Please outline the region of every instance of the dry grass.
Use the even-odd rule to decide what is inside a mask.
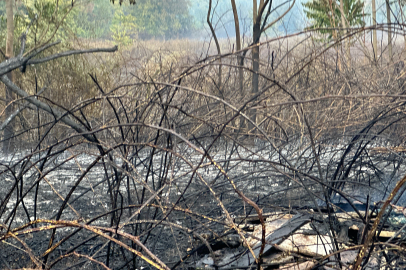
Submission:
[[[303,35],[265,41],[261,48],[260,86],[269,88],[254,102],[249,103],[244,112],[249,115],[249,107],[258,108],[258,122],[262,128],[273,136],[280,137],[282,133],[302,136],[306,129],[303,117],[296,106],[292,106],[292,94],[298,101],[315,100],[300,106],[306,114],[310,125],[315,128],[317,138],[324,135],[330,136],[332,131],[343,135],[348,131],[355,130],[382,108],[388,105],[388,99],[380,98],[345,98],[345,96],[364,96],[372,94],[399,94],[399,83],[403,74],[392,74],[396,63],[376,67],[367,62],[367,57],[362,55],[357,42],[353,47],[353,59],[351,67],[338,70],[337,58],[342,56],[333,47],[320,54],[326,47]],[[18,83],[30,93],[34,94],[36,77],[39,88],[48,87],[42,96],[67,109],[72,108],[83,101],[100,98],[102,94],[97,88],[88,74],[95,74],[99,84],[106,92],[118,85],[129,84],[134,86],[121,88],[112,95],[122,96],[127,108],[134,108],[149,100],[158,89],[162,89],[163,85],[153,83],[175,83],[177,78],[182,78],[182,85],[210,95],[222,98],[237,108],[250,99],[251,93],[250,53],[246,54],[244,77],[244,89],[241,94],[236,87],[238,79],[235,54],[222,58],[222,85],[218,85],[218,70],[220,62],[210,60],[207,56],[216,54],[214,47],[203,41],[182,39],[165,41],[160,40],[136,41],[130,46],[122,48],[115,54],[98,54],[71,57],[29,69],[27,73],[17,75]],[[175,106],[186,105],[208,121],[214,121],[217,126],[233,114],[229,109],[221,110],[212,99],[181,89],[174,97]],[[92,120],[107,116],[102,108],[106,104],[99,102],[91,102],[84,109],[85,114]],[[110,47],[114,45],[111,41],[78,40],[72,45],[76,48]],[[224,53],[229,53],[233,47],[230,40],[220,40]],[[208,59],[195,67],[195,63],[204,58]],[[181,75],[192,67],[192,72],[186,76]],[[283,84],[282,91],[272,80]],[[395,58],[401,60],[401,47]],[[27,123],[32,122],[28,113],[25,117]],[[234,126],[228,125],[232,130]]]

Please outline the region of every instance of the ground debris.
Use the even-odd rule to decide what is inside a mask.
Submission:
[[[331,219],[333,228],[331,228],[327,214],[320,217],[317,213],[298,213],[294,215],[279,214],[269,215],[266,221],[266,244],[263,254],[261,263],[264,269],[311,269],[318,264],[319,269],[350,269],[358,254],[358,249],[352,247],[359,243],[364,225],[361,221],[341,213],[334,214]],[[244,251],[229,248],[214,253],[222,255],[213,259],[209,253],[196,263],[197,268],[214,269],[245,269],[253,266],[257,263],[248,249]],[[240,226],[248,230],[246,235],[247,243],[252,250],[256,257],[258,257],[261,245],[262,228],[254,216],[250,216],[247,220],[237,216],[236,220],[245,222]],[[393,236],[398,242],[402,239],[393,231],[382,230],[377,241],[385,241]],[[372,257],[366,265],[366,269],[379,269],[377,258]],[[381,257],[381,265],[386,265],[384,264]]]

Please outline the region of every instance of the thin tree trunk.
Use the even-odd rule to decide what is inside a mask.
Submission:
[[[219,56],[221,55],[221,51],[220,47],[219,42],[214,29],[211,22],[210,18],[211,12],[212,0],[209,1],[209,6],[207,16],[207,22],[211,31],[212,35],[216,45],[217,51]],[[220,61],[218,75],[218,87],[219,91],[221,91],[222,83],[222,69],[221,58],[219,58],[219,63]]]
[[[257,0],[253,0],[253,24],[255,24],[257,16],[258,5],[257,4]]]
[[[401,18],[402,24],[405,24],[405,15],[403,11],[403,9],[404,5],[403,5],[401,0],[398,0],[398,4],[400,8]],[[406,37],[404,34],[403,38],[404,36],[404,45],[403,54],[405,54],[406,52]]]
[[[332,34],[333,34],[333,38],[334,40],[338,40],[338,34],[336,28],[335,16],[333,16],[331,15],[330,18],[333,28],[334,28]],[[338,70],[341,71],[342,71],[341,57],[340,58],[339,49],[337,48],[335,48],[337,57],[337,62]],[[333,2],[332,0],[329,0],[329,5],[331,14],[333,14],[334,14]]]
[[[389,61],[391,64],[393,59],[392,44],[392,39],[391,22],[391,14],[389,0],[386,0],[386,11],[387,15],[388,33],[388,47]]]
[[[6,51],[6,58],[8,59],[14,57],[13,47],[14,31],[13,8],[13,0],[6,0],[6,6],[7,28]],[[14,149],[14,140],[12,139],[14,135],[14,121],[11,121],[4,130],[3,145],[3,153],[11,153]],[[5,113],[7,117],[12,114],[14,110],[12,105],[13,97],[12,91],[7,87],[5,93],[6,106]],[[7,75],[10,81],[13,81],[13,72],[9,72]]]
[[[342,35],[346,35],[348,32],[349,25],[347,25],[345,17],[344,2],[344,0],[340,0],[340,7],[341,19],[342,29],[343,27]],[[350,39],[348,38],[345,42],[345,60],[344,60],[347,65],[348,68],[352,67],[351,66],[350,46]]]
[[[235,0],[231,0],[231,3],[233,12],[235,28],[236,47],[236,51],[241,51],[241,40],[239,23],[239,19],[237,10],[235,2]],[[239,94],[239,99],[242,100],[244,99],[243,84],[243,77],[244,75],[242,65],[243,67],[243,61],[244,61],[242,56],[240,52],[237,55],[237,63],[240,68],[238,68],[238,72]],[[246,127],[245,118],[241,116],[240,118],[239,116],[240,124],[239,122],[240,129],[242,129]]]
[[[377,40],[376,23],[376,4],[375,0],[372,0],[372,23],[375,28],[373,30],[372,37],[373,53],[375,65],[377,62],[377,55],[378,51],[377,44]]]
[[[259,46],[255,46],[256,43],[259,43],[260,39],[261,29],[260,30],[261,24],[261,20],[257,17],[259,16],[257,10],[257,1],[253,0],[253,40],[254,46],[252,50],[252,68],[253,72],[252,77],[252,95],[256,95],[258,93],[259,83],[259,74],[258,76],[259,68]],[[250,115],[250,117],[253,123],[256,123],[257,113],[256,109],[252,109]],[[249,127],[250,131],[254,128],[252,124],[250,124]]]
[[[235,0],[231,0],[232,7],[234,19],[235,27],[236,48],[236,51],[240,51],[241,49],[241,40],[239,23],[239,19],[237,10],[235,2]],[[243,69],[241,68],[239,68],[239,79],[238,77],[239,85],[239,90],[242,98],[243,92]],[[241,54],[238,54],[237,59],[238,65],[241,66],[243,65],[243,62]]]

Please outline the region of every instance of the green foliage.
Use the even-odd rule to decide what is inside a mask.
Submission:
[[[28,50],[38,44],[58,40],[69,40],[73,33],[78,31],[74,18],[75,10],[72,6],[72,0],[61,0],[57,1],[53,0],[26,0],[23,5],[17,5],[17,10],[14,11],[14,37],[15,51],[20,46],[19,37],[25,32],[32,21],[34,21],[28,33],[26,44]],[[0,9],[0,46],[5,47],[6,27],[6,15],[1,4]]]
[[[193,19],[189,13],[190,1],[188,0],[138,0],[136,5],[127,7],[125,12],[127,12],[135,18],[135,23],[140,36],[145,37],[153,37],[151,36],[169,38],[175,36],[181,36],[187,33],[193,28]]]
[[[126,44],[136,35],[142,38],[161,37],[169,38],[174,36],[177,37],[187,34],[190,30],[194,29],[195,21],[189,12],[190,10],[190,0],[140,0],[136,1],[135,5],[129,5],[127,1],[123,1],[118,5],[112,5],[111,0],[85,0],[84,4],[79,7],[75,19],[79,31],[75,33],[80,37],[89,38],[113,38],[117,43]]]
[[[43,42],[52,38],[54,40],[67,40],[71,37],[73,33],[77,31],[77,26],[74,19],[74,14],[76,13],[76,9],[72,5],[72,0],[62,0],[58,1],[52,0],[28,0],[25,5],[27,12],[21,19],[22,21],[19,31],[26,31],[26,25],[37,16],[40,19],[36,20],[30,32],[35,41]]]
[[[83,2],[83,4],[77,7],[78,10],[75,15],[75,21],[78,27],[79,31],[75,33],[80,37],[94,39],[105,38],[103,39],[110,38],[110,30],[114,15],[115,11],[115,6],[112,5],[109,0],[93,0],[91,1]]]
[[[118,43],[125,46],[129,45],[133,42],[131,37],[135,35],[138,32],[136,31],[137,27],[135,23],[135,19],[131,14],[127,15],[124,15],[123,10],[120,8],[115,11],[113,20],[111,28],[110,27],[112,34],[112,38]]]
[[[303,4],[305,8],[305,13],[307,17],[311,21],[312,25],[307,29],[320,29],[319,32],[323,34],[328,34],[331,39],[333,30],[324,28],[339,28],[344,26],[341,23],[341,17],[340,4],[339,0],[332,0],[330,7],[329,0],[313,0]],[[359,26],[365,26],[364,18],[367,14],[363,14],[364,3],[359,0],[342,0],[344,8],[344,16],[350,27]]]

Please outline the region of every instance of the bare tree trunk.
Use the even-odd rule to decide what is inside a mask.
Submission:
[[[252,50],[252,62],[253,60],[252,67],[253,72],[252,77],[252,94],[255,95],[258,93],[259,85],[259,74],[258,76],[259,68],[259,46],[254,46]],[[259,39],[260,26],[258,25],[254,25],[254,29],[253,34],[254,40]],[[256,114],[256,109],[253,109],[251,115],[251,120],[255,123],[256,123],[257,113]],[[252,128],[254,127],[250,127],[250,129]]]
[[[372,23],[375,28],[373,29],[372,38],[373,51],[374,61],[376,65],[377,59],[377,54],[378,50],[377,45],[377,40],[376,23],[376,5],[375,0],[372,0]]]
[[[403,11],[404,5],[401,0],[398,0],[398,4],[400,8],[401,20],[402,24],[405,24],[405,13]],[[403,38],[404,36],[404,43],[403,54],[405,54],[406,52],[406,37],[404,34]]]
[[[253,0],[253,23],[255,24],[257,16],[257,8],[258,10],[257,0]]]
[[[13,49],[14,28],[13,13],[13,1],[11,0],[6,0],[6,7],[7,27],[7,31],[6,50],[6,57],[9,58],[13,57],[14,56]]]
[[[404,35],[404,46],[403,51],[404,49],[404,54],[406,54],[406,35]]]
[[[240,51],[241,49],[241,40],[239,23],[239,19],[237,10],[235,2],[235,0],[231,0],[232,7],[234,19],[235,27],[236,48],[236,51]],[[241,68],[239,68],[239,79],[238,77],[239,83],[239,90],[241,95],[243,95],[243,69]],[[238,54],[237,59],[238,65],[242,66],[243,64],[243,59],[241,55],[242,54]]]
[[[341,20],[342,28],[344,28],[342,32],[342,35],[346,35],[348,32],[349,25],[347,25],[345,17],[344,3],[344,0],[340,0],[340,6]],[[351,47],[351,45],[349,37],[345,42],[346,43],[345,54],[345,58],[344,60],[347,65],[348,68],[350,68],[351,66],[350,45]]]
[[[7,28],[6,53],[6,58],[8,59],[14,57],[13,47],[14,31],[13,8],[13,0],[6,0],[6,6]],[[11,121],[4,130],[3,153],[8,153],[14,151],[14,140],[12,139],[14,135],[14,121]],[[7,87],[5,92],[6,108],[5,113],[7,117],[12,114],[14,110],[12,105],[13,97],[12,91]],[[7,75],[10,81],[13,81],[13,72],[9,72]]]
[[[389,61],[391,64],[393,59],[392,44],[392,39],[391,22],[391,14],[389,0],[386,0],[386,11],[387,15],[388,33],[388,47]]]
[[[235,0],[231,0],[231,3],[233,12],[235,27],[236,48],[236,51],[241,51],[241,40],[239,23],[239,19],[237,10],[235,2]],[[238,73],[239,91],[240,97],[241,101],[244,97],[243,86],[243,80],[244,72],[242,67],[244,61],[242,56],[240,52],[237,55],[237,59],[238,65],[241,67],[238,69]],[[240,121],[239,125],[240,129],[246,127],[245,118],[241,116],[239,119]]]
[[[333,34],[333,38],[334,40],[338,40],[338,34],[336,29],[335,16],[330,16],[330,18],[332,23],[333,29],[334,27],[332,34]],[[335,48],[337,57],[337,64],[339,71],[342,71],[341,56],[340,58],[339,49],[337,48]],[[329,0],[329,5],[331,14],[334,14],[333,3],[333,1],[331,0]]]
[[[211,12],[212,0],[209,1],[209,6],[207,16],[207,22],[211,31],[212,35],[216,45],[217,51],[219,56],[221,55],[221,51],[217,36],[211,22],[210,18]],[[218,75],[218,89],[221,90],[222,82],[222,71],[221,58],[219,58],[219,63],[220,61]]]
[[[258,15],[258,10],[257,1],[253,0],[253,42],[254,46],[252,50],[252,71],[253,69],[252,78],[252,95],[256,95],[258,93],[259,85],[259,78],[258,74],[259,70],[259,46],[255,46],[256,43],[259,43],[260,39],[261,29],[261,19],[257,17],[262,15],[263,14]],[[257,114],[256,109],[252,109],[250,115],[250,117],[253,123],[256,123]],[[255,127],[251,124],[250,123],[249,128],[251,130]],[[263,5],[262,0],[261,0],[261,5],[262,3]]]

